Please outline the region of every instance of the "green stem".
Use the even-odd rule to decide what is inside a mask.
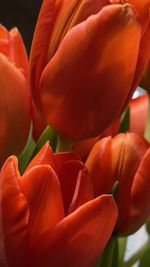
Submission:
[[[121,237],[119,238],[118,239],[118,247],[119,253],[118,258],[119,264],[118,262],[119,267],[122,267],[123,262],[126,249],[127,243],[127,237]]]
[[[137,252],[131,256],[131,258],[125,262],[124,263],[122,266],[123,267],[131,267],[139,260],[143,257],[147,249],[150,248],[150,241],[148,241],[138,250],[137,251]]]
[[[149,142],[150,142],[150,95],[149,98],[149,103],[148,112],[146,125],[144,135],[145,139]]]
[[[102,255],[99,267],[112,267],[113,265],[115,250],[116,246],[117,242],[116,244],[117,240],[116,237],[112,236],[107,245]],[[115,266],[117,267],[117,265]]]
[[[71,150],[73,145],[73,141],[59,134],[58,133],[57,139],[57,143],[56,152],[62,152],[69,151]]]

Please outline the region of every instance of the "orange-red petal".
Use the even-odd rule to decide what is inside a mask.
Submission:
[[[93,193],[93,189],[92,182],[87,172],[87,170],[83,169],[84,170],[80,170],[77,179],[77,181],[74,193],[72,200],[72,201],[69,208],[68,213],[71,213],[79,207],[85,203],[93,199],[94,195]]]
[[[13,156],[6,161],[1,171],[0,178],[0,240],[0,260],[1,266],[19,267],[22,266],[24,267],[29,266],[29,245],[28,234],[27,230],[28,226],[29,210],[27,201],[21,190],[19,185],[18,180],[20,176],[18,170],[17,163],[17,159]]]
[[[73,1],[67,0],[60,0],[57,5],[56,9],[58,9],[52,34],[50,40],[50,42],[47,55],[47,61],[51,60],[51,59],[55,53],[64,37],[71,28],[87,19],[90,16],[96,14],[100,11],[102,7],[108,4],[109,4],[109,0],[100,0],[102,1],[96,0],[93,1],[89,0],[81,0],[83,1],[77,0],[71,0]]]
[[[106,129],[119,114],[130,90],[138,57],[139,45],[141,34],[140,25],[137,16],[131,7],[127,5],[112,5],[104,7],[97,15],[90,16],[85,22],[81,23],[70,30],[63,40],[54,56],[43,71],[40,90],[42,101],[42,107],[47,123],[51,124],[58,130],[65,135],[73,139],[82,139],[97,136],[101,132]],[[104,104],[106,100],[109,108],[109,113]],[[132,34],[133,38],[127,42]],[[120,84],[122,85],[120,91]]]
[[[114,182],[115,182],[115,178],[112,172],[112,162],[111,147],[112,141],[111,137],[106,137],[108,138],[104,138],[95,144],[89,155],[85,164],[87,168],[93,184],[94,190],[94,196],[98,196],[105,193],[110,193],[112,190]]]
[[[122,225],[120,231],[121,233],[126,234],[131,234],[140,228],[145,222],[149,216],[150,212],[150,185],[149,187],[150,181],[149,169],[150,163],[150,147],[145,154],[142,160],[135,176],[134,179],[131,192],[130,210],[129,214],[128,223],[128,227],[125,226],[127,225]]]
[[[9,37],[9,33],[5,27],[1,24],[0,25],[0,40],[3,39],[8,39]]]
[[[28,81],[29,70],[28,61],[27,53],[21,36],[17,28],[13,28],[9,33],[10,41],[10,58],[12,62],[14,62],[16,67],[24,74]]]
[[[132,101],[130,103],[130,131],[133,132],[134,132],[142,136],[144,135],[144,133],[146,125],[147,118],[148,112],[148,96],[147,94],[137,97],[136,99],[132,99]],[[137,119],[140,118],[140,120]]]
[[[75,160],[71,160],[62,165],[63,166],[59,169],[58,176],[60,183],[63,200],[65,212],[67,214],[70,205],[74,194],[75,188],[77,182],[77,178],[80,170],[85,169],[85,167],[83,163],[79,161]]]
[[[35,141],[39,141],[38,140],[40,137],[42,133],[46,127],[46,125],[42,116],[41,112],[38,110],[37,109],[35,105],[34,104],[33,102],[32,104],[32,118],[33,130],[32,135]]]
[[[141,20],[143,31],[144,32],[148,24],[149,18],[150,1],[150,0],[141,0],[143,1],[139,0],[110,0],[110,2],[115,4],[116,3],[128,3],[132,5],[138,12],[140,14]]]
[[[34,34],[33,39],[30,56],[30,66],[31,84],[31,88],[33,97],[35,102],[39,104],[40,103],[39,96],[39,82],[42,71],[46,64],[45,60],[47,53],[49,42],[49,41],[53,27],[54,22],[55,18],[55,4],[56,0],[44,0],[43,3],[38,19]]]
[[[69,266],[76,267],[81,267],[85,266],[88,267],[93,266],[96,259],[100,253],[104,248],[113,230],[116,221],[117,213],[117,208],[115,203],[111,196],[105,195],[88,202],[79,208],[68,216],[63,220],[54,228],[43,235],[37,243],[33,251],[33,266],[40,267],[47,267],[51,266],[56,267],[60,266],[63,267]]]
[[[53,227],[61,220],[63,219],[64,215],[63,204],[61,196],[60,187],[58,179],[55,173],[50,166],[46,165],[36,166],[29,170],[19,181],[22,191],[27,199],[30,211],[29,224],[30,243],[31,247],[33,246],[44,232]]]
[[[138,59],[137,66],[134,79],[133,82],[131,92],[133,92],[140,82],[141,79],[143,75],[149,60],[150,56],[150,21],[147,28],[147,29],[142,38],[140,44],[139,54]]]
[[[0,54],[0,74],[1,72],[0,79],[0,116],[1,120],[0,133],[0,141],[1,155],[0,166],[4,160],[8,155],[13,154],[17,155],[21,152],[25,145],[27,140],[30,124],[30,99],[27,82],[23,75],[4,55]]]
[[[3,54],[9,58],[10,50],[9,37],[9,33],[6,28],[2,25],[0,23],[0,53],[1,53]]]
[[[25,172],[25,173],[33,167],[37,165],[41,165],[45,164],[50,165],[54,170],[55,166],[54,158],[52,150],[53,149],[49,146],[48,141],[40,150],[30,162]]]
[[[116,136],[113,140],[111,149],[112,151],[112,172],[115,179],[119,181],[118,192],[117,190],[116,199],[115,197],[118,207],[119,215],[116,227],[116,231],[119,231],[119,228],[128,223],[128,219],[130,207],[131,195],[131,190],[135,175],[141,161],[148,147],[148,143],[141,137],[133,133],[129,133],[125,134],[120,134]]]
[[[59,173],[60,167],[61,169],[63,165],[69,161],[76,160],[74,161],[79,160],[80,160],[79,156],[75,153],[77,152],[72,151],[70,152],[63,152],[55,153],[54,155],[56,166],[56,172]]]

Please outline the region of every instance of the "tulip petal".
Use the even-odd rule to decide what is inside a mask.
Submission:
[[[142,160],[135,176],[134,181],[132,187],[131,196],[130,211],[128,221],[128,227],[126,230],[126,225],[122,225],[122,229],[121,230],[122,232],[127,234],[131,234],[140,228],[146,221],[149,216],[150,212],[150,185],[149,187],[150,181],[149,169],[150,163],[150,147],[145,154]]]
[[[104,138],[95,144],[89,155],[85,164],[88,170],[90,177],[91,177],[94,189],[94,196],[98,196],[105,193],[110,193],[112,190],[115,180],[115,178],[112,172],[112,162],[111,147],[112,141],[111,137],[106,137],[108,138]]]
[[[10,48],[9,41],[5,39],[0,39],[0,53],[4,54],[5,56],[9,58]]]
[[[64,212],[59,183],[57,177],[55,173],[50,166],[46,165],[36,166],[29,170],[19,181],[22,190],[29,204],[30,214],[29,221],[30,243],[31,247],[34,245],[41,235],[49,229],[55,226],[58,222],[64,218]]]
[[[144,73],[144,71],[148,63],[150,56],[150,21],[146,31],[141,40],[139,52],[139,55],[137,65],[135,76],[132,87],[134,90],[139,83]]]
[[[140,82],[139,86],[143,88],[149,92],[150,90],[150,78],[149,80],[150,72],[150,60],[149,60],[145,70],[142,78]]]
[[[0,166],[4,160],[8,155],[13,154],[17,155],[21,152],[24,147],[27,140],[30,124],[30,97],[28,91],[28,87],[27,82],[25,78],[22,74],[4,55],[0,54],[0,74],[1,72],[0,81],[0,114],[1,122],[0,141],[1,155]]]
[[[106,129],[119,114],[128,94],[130,90],[137,61],[141,31],[137,16],[133,10],[129,5],[111,5],[103,8],[97,15],[90,16],[85,22],[81,23],[70,30],[61,43],[55,55],[48,64],[42,75],[40,91],[41,92],[42,106],[47,123],[51,124],[63,134],[73,139],[82,139],[97,136],[101,132]],[[109,108],[109,112],[104,106],[104,99],[107,99],[107,104]],[[134,38],[127,42],[131,35]]]
[[[55,169],[55,165],[54,158],[52,150],[53,149],[49,146],[48,141],[40,150],[30,162],[25,172],[25,173],[29,171],[32,167],[39,165],[44,165],[42,164],[46,165],[45,164],[49,165],[54,169]]]
[[[149,23],[146,31],[141,39],[139,53],[137,65],[135,74],[134,79],[132,84],[131,89],[127,98],[127,100],[131,99],[132,95],[136,88],[139,84],[141,80],[145,70],[148,64],[150,56],[150,21]],[[128,102],[128,101],[126,101],[122,110],[122,113]]]
[[[88,18],[90,16],[98,13],[101,9],[103,7],[108,4],[109,4],[109,0],[100,0],[102,1],[96,0],[81,0],[83,1],[77,0],[72,0],[70,3],[70,0],[62,0],[58,5],[58,12],[50,41],[49,47],[48,49],[48,53],[47,57],[48,61],[52,58],[59,46],[64,37],[68,31],[76,25],[82,22]]]
[[[0,25],[0,40],[3,39],[9,39],[9,34],[6,28],[1,24]]]
[[[39,141],[38,140],[40,137],[42,133],[46,127],[46,125],[43,120],[43,118],[41,112],[39,112],[33,102],[32,104],[32,118],[33,130],[32,137],[33,137],[35,141]]]
[[[49,43],[49,41],[53,27],[55,16],[56,15],[55,10],[55,4],[56,0],[47,0],[43,1],[42,7],[40,11],[36,27],[34,33],[33,39],[30,56],[30,63],[31,83],[31,87],[34,100],[37,103],[39,103],[39,95],[38,86],[40,78],[42,71],[46,64],[45,60]]]
[[[114,225],[116,221],[117,213],[117,208],[115,203],[111,196],[106,195],[97,198],[85,204],[78,209],[63,220],[54,228],[43,235],[37,243],[34,249],[33,258],[33,266],[40,267],[47,267],[51,266],[56,267],[60,266],[63,267],[69,266],[76,267],[88,267],[93,266],[96,259],[100,253],[103,249],[111,235]]]
[[[29,70],[28,63],[28,59],[26,50],[21,36],[17,28],[13,28],[9,33],[10,39],[10,57],[11,61],[15,63],[15,65],[25,76],[28,80],[28,68]]]
[[[133,132],[134,132],[142,136],[144,135],[144,131],[146,126],[147,117],[148,113],[148,95],[146,94],[144,95],[142,95],[134,99],[130,102],[130,131]],[[140,121],[137,120],[137,118],[140,118]]]
[[[9,39],[9,34],[7,30],[4,26],[0,24],[0,52],[6,56],[9,57],[10,50]]]
[[[85,169],[85,165],[81,162],[76,160],[71,160],[62,165],[63,166],[59,169],[58,176],[61,185],[61,189],[63,200],[65,212],[66,215],[67,213],[70,205],[74,194],[75,188],[77,182],[77,178],[80,170]],[[69,187],[69,191],[68,189]]]
[[[1,25],[0,26],[0,49],[1,53],[8,57],[11,62],[14,63],[17,68],[24,74],[27,79],[28,77],[28,59],[25,47],[21,36],[17,28],[13,28],[9,33],[6,28]]]
[[[83,169],[85,170],[80,170],[77,179],[77,181],[74,193],[72,200],[72,201],[69,208],[68,213],[71,213],[85,203],[93,199],[94,195],[93,194],[93,188],[91,180],[87,172],[87,170]]]
[[[114,4],[119,3],[128,3],[132,5],[139,13],[141,17],[141,19],[143,31],[143,33],[146,28],[148,24],[149,18],[149,12],[150,4],[150,0],[141,0],[143,1],[139,0],[110,0],[110,2]]]
[[[72,148],[72,150],[76,151],[76,153],[80,156],[84,163],[86,161],[92,149],[97,142],[101,139],[105,137],[111,136],[115,136],[117,133],[119,129],[120,124],[120,120],[119,119],[116,121],[108,128],[98,136],[94,138],[85,139],[75,142]]]
[[[63,152],[55,153],[54,155],[56,166],[56,172],[59,173],[60,167],[61,169],[63,165],[69,161],[76,160],[74,161],[79,160],[80,160],[79,156],[75,153],[77,152],[72,151],[70,152]]]
[[[80,155],[81,159],[85,162],[85,161],[87,158],[90,152],[95,144],[95,143],[99,141],[99,136],[96,136],[98,137],[86,139],[75,142],[72,148],[72,150],[76,151],[77,154]]]
[[[6,161],[1,171],[0,178],[0,266],[5,266],[16,267],[25,266],[23,267],[29,266],[28,258],[28,236],[27,232],[29,213],[28,205],[19,185],[18,180],[20,176],[18,171],[17,164],[17,159],[13,156]]]
[[[116,227],[116,232],[120,231],[120,227],[127,224],[130,206],[131,196],[131,190],[134,178],[135,175],[141,161],[141,160],[145,153],[148,147],[148,143],[141,137],[133,133],[127,133],[126,135],[124,134],[120,134],[116,136],[113,140],[111,149],[112,151],[112,172],[116,180],[120,181],[119,182],[118,190],[115,198],[118,206],[119,214],[119,215]]]

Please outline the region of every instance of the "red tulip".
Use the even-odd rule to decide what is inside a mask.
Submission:
[[[148,144],[143,138],[139,136],[134,133],[128,133],[126,134],[118,134],[115,138],[108,137],[103,139],[96,144],[90,154],[87,160],[86,164],[93,183],[94,189],[94,193],[95,197],[112,191],[113,186],[116,180],[119,182],[118,188],[115,196],[116,202],[118,206],[118,218],[115,229],[116,233],[123,235],[132,233],[139,229],[149,216],[150,212],[150,189],[149,185],[150,181],[149,169],[150,163],[150,149]]]
[[[125,105],[126,101],[129,101],[129,96],[132,89],[133,80],[137,71],[138,55],[141,55],[139,48],[141,41],[141,25],[137,12],[129,4],[123,5],[119,4],[113,5],[109,5],[110,1],[76,1],[60,1],[59,4],[52,0],[44,0],[38,20],[33,40],[30,59],[31,75],[31,83],[33,96],[37,109],[41,111],[46,124],[50,124],[61,133],[73,139],[84,139],[97,136],[107,128],[120,114]]]
[[[133,132],[134,132],[142,136],[144,135],[148,113],[148,102],[149,104],[148,95],[146,94],[144,95],[142,95],[134,99],[130,102],[130,131]]]
[[[30,101],[28,79],[28,63],[27,56],[21,36],[16,28],[12,29],[9,33],[1,24],[0,29],[0,93],[0,116],[1,120],[0,129],[0,166],[9,154],[13,154],[11,153],[18,155],[23,149],[26,143],[28,135],[30,124]]]
[[[117,210],[115,202],[111,195],[104,195],[92,200],[93,196],[91,182],[83,164],[78,159],[74,153],[53,154],[47,143],[37,155],[30,164],[22,177],[20,176],[17,165],[17,159],[13,156],[8,158],[1,171],[0,180],[0,223],[0,233],[1,237],[0,256],[0,266],[19,267],[35,266],[38,267],[47,267],[51,266],[56,267],[64,267],[68,266],[79,267],[92,267],[98,255],[102,251],[112,232],[117,216]]]

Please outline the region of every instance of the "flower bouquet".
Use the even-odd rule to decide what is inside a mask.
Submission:
[[[136,262],[141,267],[148,267],[150,263],[150,128],[149,94],[150,90],[150,0],[43,0],[34,33],[29,59],[21,36],[16,27],[8,31],[4,26],[0,25],[0,115],[1,121],[0,146],[0,267],[132,267]],[[138,231],[144,225],[147,232],[147,239],[145,243],[141,242],[140,248],[132,253],[130,258],[126,259],[126,253],[128,249],[128,237]]]

